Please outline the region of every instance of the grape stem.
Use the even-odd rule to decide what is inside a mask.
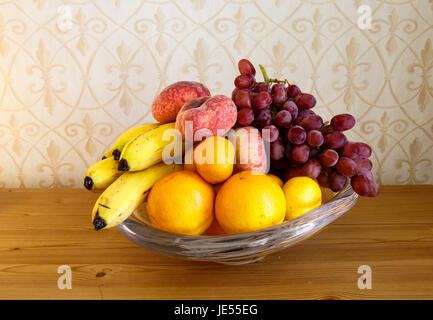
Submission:
[[[263,65],[259,64],[260,69],[262,73],[264,80],[264,81],[267,85],[269,82],[269,78],[267,74],[266,70]]]
[[[266,71],[266,70],[263,65],[259,64],[260,69],[262,73],[264,80],[265,83],[269,85],[269,84],[274,83],[283,83],[289,85],[290,85],[289,81],[287,79],[283,80],[282,80],[271,78],[270,79]]]

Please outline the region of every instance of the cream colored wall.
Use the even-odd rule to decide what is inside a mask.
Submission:
[[[382,184],[404,184],[433,183],[433,0],[389,0],[385,1],[327,0],[304,1],[298,0],[169,0],[165,1],[113,0],[16,0],[0,0],[0,185],[8,187],[63,187],[80,186],[86,167],[99,158],[121,132],[131,126],[152,120],[149,108],[153,98],[161,88],[178,80],[198,80],[206,84],[213,93],[231,94],[237,59],[246,57],[267,67],[269,73],[299,84],[304,91],[314,93],[318,99],[317,112],[326,118],[338,113],[351,112],[359,121],[350,138],[370,143],[374,148],[373,162],[376,174]],[[357,7],[362,4],[371,5],[373,12],[372,30],[363,31],[357,27]],[[73,22],[71,30],[59,23],[57,11],[64,5],[72,11]]]

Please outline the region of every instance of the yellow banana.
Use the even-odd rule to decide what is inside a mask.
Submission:
[[[118,171],[118,161],[113,159],[115,158],[111,157],[106,159],[98,161],[90,167],[88,169],[85,175],[84,182],[84,186],[89,190],[94,191],[98,191],[102,190],[106,188],[123,173]]]
[[[181,136],[179,135],[164,138],[164,133],[166,130],[175,128],[175,123],[167,123],[159,126],[139,135],[134,138],[124,147],[120,157],[118,171],[140,171],[162,161],[164,148],[169,144],[174,142],[178,143],[182,143]]]
[[[137,172],[128,172],[122,175],[107,188],[100,196],[96,202],[92,212],[92,220],[95,230],[106,228],[110,228],[121,223],[129,217],[132,213],[144,200],[146,196],[146,192],[159,180],[170,173],[177,171],[182,170],[183,166],[174,164],[168,165],[161,163],[144,170]]]
[[[153,124],[148,124],[140,126],[130,128],[123,132],[117,139],[115,143],[111,148],[111,149],[104,154],[103,159],[108,158],[112,156],[114,156],[115,160],[119,160],[120,155],[124,147],[127,143],[138,135],[145,132],[150,130],[158,126],[160,124],[156,123],[151,123]]]

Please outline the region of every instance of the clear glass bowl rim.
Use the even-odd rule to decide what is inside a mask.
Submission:
[[[172,240],[174,245],[178,247],[182,243],[194,243],[195,247],[211,245],[217,250],[220,243],[222,249],[227,247],[227,242],[236,243],[245,241],[254,238],[256,242],[265,239],[278,238],[282,236],[282,231],[286,229],[292,232],[294,228],[298,228],[305,233],[313,234],[334,221],[350,210],[356,202],[358,196],[353,190],[349,184],[348,184],[328,202],[313,210],[295,219],[287,221],[277,225],[263,229],[251,232],[230,235],[210,236],[206,235],[194,236],[171,233],[156,229],[148,225],[141,223],[129,218],[116,227],[130,239],[137,237],[147,240],[153,241],[160,238],[168,240]],[[311,233],[311,229],[315,229],[314,224],[309,230],[307,225],[316,220],[324,220],[326,223],[319,229]],[[344,206],[344,212],[337,214],[330,219],[331,214],[328,213],[341,204]]]

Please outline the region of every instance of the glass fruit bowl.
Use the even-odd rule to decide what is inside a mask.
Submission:
[[[348,183],[343,190],[338,193],[320,207],[293,220],[287,221],[279,225],[253,232],[232,235],[212,236],[188,236],[170,233],[153,228],[146,215],[145,206],[141,206],[133,215],[117,227],[128,239],[140,246],[160,254],[183,259],[199,261],[210,261],[225,264],[245,264],[258,261],[271,253],[284,249],[310,237],[349,211],[355,204],[358,196]]]

